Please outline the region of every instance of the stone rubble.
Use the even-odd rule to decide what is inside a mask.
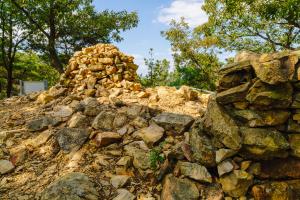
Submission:
[[[179,89],[169,87],[141,88],[134,78],[136,69],[132,57],[124,55],[111,45],[96,45],[76,53],[71,60],[61,83],[44,92],[21,97],[13,97],[0,102],[0,199],[43,200],[47,199],[160,200],[235,200],[270,200],[284,199],[289,200],[300,199],[300,125],[299,110],[300,100],[299,51],[278,53],[269,55],[260,55],[244,52],[236,57],[236,62],[220,69],[218,88],[216,94],[205,94],[187,86],[183,86]]]

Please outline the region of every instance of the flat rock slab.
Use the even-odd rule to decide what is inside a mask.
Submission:
[[[180,134],[181,134],[185,131],[191,126],[194,121],[194,118],[190,116],[172,113],[163,112],[165,113],[162,113],[151,119],[160,126],[162,126],[165,130],[174,131]]]
[[[95,200],[99,199],[99,195],[94,185],[91,181],[86,175],[82,173],[73,172],[57,179],[44,190],[41,195],[41,200],[58,199],[68,199],[84,200],[88,199],[91,200]]]
[[[89,136],[88,132],[86,129],[70,128],[63,128],[56,133],[57,135],[57,140],[61,149],[66,152],[75,151],[81,148],[81,147],[88,138]]]

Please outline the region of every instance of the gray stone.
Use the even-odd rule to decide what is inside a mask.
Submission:
[[[97,115],[92,124],[92,127],[95,129],[100,129],[106,131],[112,131],[114,127],[113,126],[115,115],[115,113],[110,111],[103,111],[98,115]]]
[[[127,120],[127,115],[122,113],[117,113],[114,119],[113,123],[113,127],[116,128],[120,128],[124,126],[126,124]]]
[[[189,134],[188,143],[190,146],[192,154],[192,159],[202,164],[202,165],[210,167],[215,166],[215,152],[212,144],[211,141],[206,135],[202,134],[201,135],[201,131],[196,129],[197,128],[193,128]]]
[[[11,172],[14,168],[14,166],[10,161],[6,160],[0,160],[0,174],[5,174]]]
[[[138,169],[145,170],[150,169],[151,167],[150,156],[149,152],[146,151],[129,145],[127,145],[124,147],[124,151],[125,149],[127,155],[132,156],[134,158],[133,161],[133,166]]]
[[[147,125],[149,125],[147,120],[139,116],[137,117],[131,122],[130,123],[131,125],[137,128],[144,128],[149,126]]]
[[[89,123],[86,116],[81,114],[82,113],[78,113],[74,114],[68,122],[69,127],[72,128],[79,128],[86,127],[90,124]]]
[[[226,161],[222,161],[220,164],[219,163],[217,168],[219,176],[221,176],[232,171],[233,171],[234,167],[234,166],[230,160],[224,160]]]
[[[161,126],[166,130],[173,130],[178,133],[180,134],[187,130],[192,124],[194,121],[193,117],[186,115],[184,115],[172,113],[163,112],[165,113],[162,113],[151,119],[154,121],[154,122],[160,126]]]
[[[117,188],[121,188],[128,183],[130,177],[126,175],[114,175],[116,176],[112,176],[110,181],[113,186],[113,187]]]
[[[182,199],[189,200],[198,200],[200,195],[195,183],[194,183],[188,179],[181,179],[177,178],[172,175],[168,175],[164,178],[163,185],[163,189],[161,195],[161,200],[184,200]]]
[[[236,154],[238,152],[230,149],[218,149],[216,152],[216,162],[219,163],[228,158]]]
[[[190,178],[201,182],[205,182],[210,183],[212,182],[212,178],[210,174],[205,167],[195,163],[186,162],[178,161],[177,166],[180,172],[180,174]]]
[[[225,110],[218,105],[214,97],[212,95],[209,101],[206,114],[205,113],[203,124],[204,128],[209,134],[213,135],[216,139],[227,147],[234,150],[237,150],[241,148],[242,139],[240,136],[239,129],[234,119],[227,114]]]
[[[28,130],[33,132],[36,131],[42,131],[48,128],[48,126],[53,125],[51,126],[55,126],[60,122],[54,118],[48,117],[49,116],[45,116],[43,117],[29,121],[26,125],[26,126]]]
[[[65,121],[69,119],[73,113],[73,109],[71,107],[67,106],[58,106],[53,109],[54,110],[52,114],[53,117],[58,119],[60,121]]]
[[[70,128],[63,128],[56,133],[57,135],[57,140],[61,149],[66,152],[75,151],[81,148],[81,147],[85,142],[88,139],[89,135],[86,129]]]
[[[84,114],[88,116],[95,116],[99,114],[101,110],[100,103],[96,100],[98,99],[90,97],[85,99],[84,100],[82,103],[84,107]]]
[[[161,127],[153,123],[148,127],[144,128],[140,130],[139,131],[139,135],[144,141],[147,145],[151,146],[162,138],[164,134],[164,129]]]
[[[135,195],[134,195],[127,190],[125,189],[119,189],[117,190],[118,194],[117,197],[113,198],[113,200],[133,200],[135,199]]]
[[[76,172],[72,172],[61,177],[56,180],[45,189],[44,190],[41,194],[41,200],[47,200],[51,199],[56,200],[64,199],[69,200],[96,200],[100,198],[100,197],[94,185],[89,178],[85,174]]]

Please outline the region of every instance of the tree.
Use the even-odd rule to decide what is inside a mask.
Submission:
[[[28,30],[34,30],[35,34],[30,39],[30,46],[35,50],[47,56],[52,66],[59,72],[63,72],[63,65],[68,59],[71,53],[85,46],[103,42],[111,42],[112,40],[119,41],[123,39],[120,36],[120,32],[136,27],[138,23],[138,18],[135,12],[129,13],[125,11],[117,12],[109,11],[97,12],[92,4],[92,0],[10,0],[15,6],[26,18],[24,22]]]
[[[17,52],[15,56],[15,58],[12,76],[12,89],[11,94],[16,95],[19,93],[19,80],[28,81],[40,81],[47,80],[49,86],[52,86],[56,84],[59,78],[59,73],[53,68],[43,61],[38,55],[31,51],[25,51],[27,52],[22,51],[24,52]],[[6,73],[7,73],[5,69],[4,68],[0,68],[0,85],[4,86],[7,85]],[[0,90],[0,99],[4,97],[4,93]]]
[[[221,66],[216,55],[214,47],[216,46],[217,42],[214,38],[210,37],[206,37],[206,33],[201,33],[191,30],[187,23],[186,24],[183,19],[179,22],[172,21],[170,25],[170,29],[161,33],[171,44],[173,55],[175,67],[175,72],[172,73],[172,78],[173,80],[171,84],[178,86],[185,84],[191,86],[205,89],[214,90],[215,88],[216,74],[216,70]]]
[[[292,50],[300,47],[300,17],[299,0],[288,0],[284,1],[278,0],[270,0],[266,1],[256,0],[206,0],[203,9],[207,12],[209,19],[207,23],[198,27],[197,30],[200,34],[204,32],[209,33],[208,36],[217,39],[219,47],[229,51],[236,50],[250,50],[258,53],[275,51],[287,49]]]
[[[147,87],[152,87],[157,86],[168,85],[168,82],[170,63],[169,61],[165,59],[161,60],[155,60],[153,56],[153,50],[154,49],[150,48],[149,53],[149,58],[144,58],[145,64],[148,68],[148,74],[144,77],[142,77],[141,81],[142,85],[146,86]]]
[[[10,98],[13,84],[13,69],[17,51],[21,49],[24,45],[26,40],[31,33],[26,30],[23,25],[22,22],[24,19],[15,8],[11,3],[10,0],[2,0],[0,3],[0,29],[1,33],[0,38],[1,58],[0,67],[5,68],[0,71],[5,71],[6,73],[2,75],[1,79],[6,78],[6,96]],[[3,80],[2,80],[1,88],[2,91]]]

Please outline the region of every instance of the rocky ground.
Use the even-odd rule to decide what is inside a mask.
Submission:
[[[14,200],[38,199],[74,200],[196,200],[200,199],[211,200],[300,200],[300,51],[258,55],[248,52],[243,52],[236,57],[235,62],[219,70],[219,82],[216,93],[205,94],[195,89],[184,86],[179,89],[168,87],[160,87],[144,89],[134,80],[135,70],[132,58],[124,55],[109,46],[97,45],[76,54],[68,69],[69,76],[63,75],[60,84],[44,92],[21,97],[13,97],[0,102],[0,198]]]
[[[169,166],[159,169],[171,152],[180,146],[181,142],[187,139],[187,132],[192,125],[195,119],[204,113],[209,95],[200,93],[187,87],[183,87],[179,90],[166,87],[159,87],[139,92],[127,91],[123,89],[109,89],[100,98],[65,96],[65,88],[51,88],[49,95],[55,96],[55,100],[40,105],[41,97],[36,101],[38,94],[21,97],[15,97],[1,101],[0,106],[1,115],[0,122],[0,139],[1,143],[0,160],[0,189],[1,199],[123,199],[158,199],[162,190],[161,180],[168,171]],[[192,176],[205,182],[212,182],[211,177],[205,167],[187,162],[182,162],[182,168],[195,168],[197,173]],[[189,187],[192,183],[192,195],[199,196],[198,190],[190,180],[169,176],[171,183],[178,181],[178,185],[172,184],[168,187]],[[182,198],[187,191],[182,190]],[[41,95],[43,101],[48,99]]]

